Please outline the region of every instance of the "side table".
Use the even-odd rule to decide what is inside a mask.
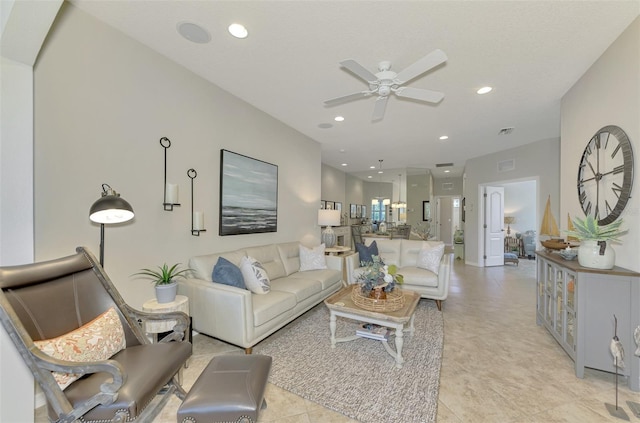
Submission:
[[[331,247],[325,248],[325,255],[338,256],[342,258],[343,278],[343,285],[346,286],[347,282],[347,274],[346,268],[345,257],[355,253],[350,247],[342,246],[335,246]]]
[[[175,300],[173,302],[165,303],[158,303],[157,299],[152,299],[145,302],[142,307],[142,311],[153,313],[161,313],[177,311],[183,312],[189,315],[189,300],[187,296],[177,295]],[[146,333],[152,335],[152,341],[157,343],[158,334],[172,331],[176,323],[176,320],[163,320],[161,321],[146,321],[144,327]],[[189,339],[191,342],[191,333],[189,333]]]

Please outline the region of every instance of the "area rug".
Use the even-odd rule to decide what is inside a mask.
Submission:
[[[254,353],[273,356],[273,363],[269,381],[277,386],[356,420],[367,423],[410,422],[436,422],[439,382],[444,335],[442,313],[436,310],[434,302],[423,300],[417,305],[414,336],[405,335],[402,355],[405,361],[402,369],[395,368],[395,359],[388,354],[380,341],[362,338],[348,342],[338,343],[335,349],[330,348],[329,313],[324,304],[320,304],[255,347]],[[336,337],[354,335],[358,322],[338,317]],[[395,349],[393,335],[388,342]]]

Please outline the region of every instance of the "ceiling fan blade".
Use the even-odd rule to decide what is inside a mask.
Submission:
[[[325,106],[333,106],[341,104],[358,99],[370,96],[373,93],[370,91],[364,91],[356,93],[331,99],[324,101]]]
[[[384,116],[388,99],[388,96],[379,96],[376,100],[372,117],[372,121],[374,121],[381,120]]]
[[[354,74],[360,78],[364,80],[370,84],[376,82],[377,78],[376,76],[353,59],[346,59],[348,60],[341,61],[340,64]]]
[[[433,103],[439,103],[444,97],[444,93],[436,91],[429,90],[410,87],[401,87],[395,90],[395,94],[400,97],[404,97],[421,101]]]
[[[447,60],[447,55],[441,50],[437,49],[435,50],[397,74],[396,81],[401,85],[426,72],[434,67],[439,65]]]

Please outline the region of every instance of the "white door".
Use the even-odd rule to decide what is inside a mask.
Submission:
[[[484,200],[484,214],[485,262],[485,266],[499,266],[504,265],[504,187],[485,187]]]

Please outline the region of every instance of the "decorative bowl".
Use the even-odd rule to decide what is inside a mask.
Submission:
[[[575,259],[578,255],[578,250],[576,249],[563,249],[558,252],[562,257],[563,259],[567,260],[571,260]]]

